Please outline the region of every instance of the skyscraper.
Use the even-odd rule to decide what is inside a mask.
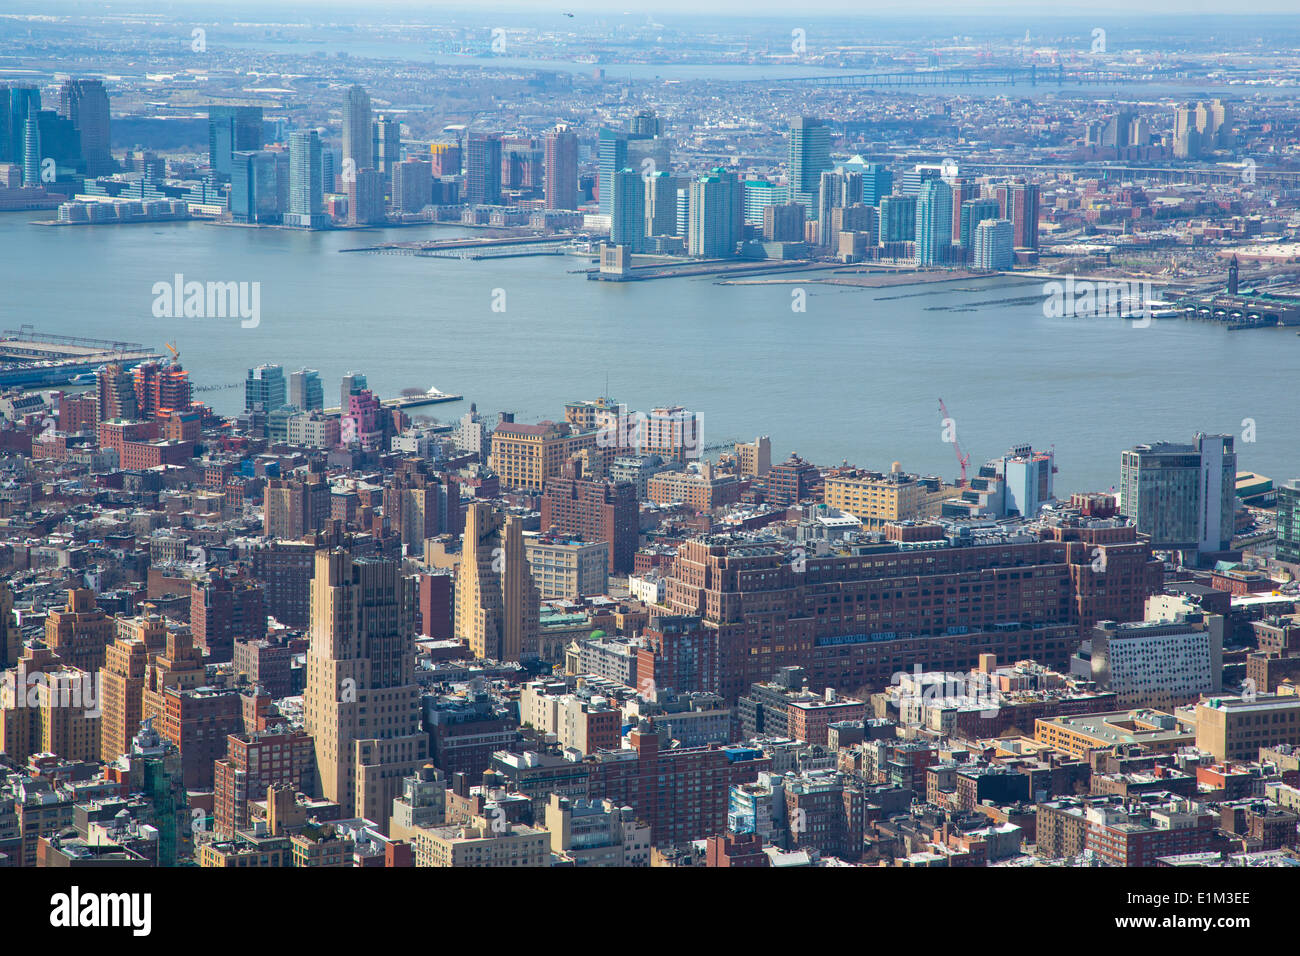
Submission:
[[[6,122],[0,129],[4,136],[0,143],[0,161],[19,163],[24,163],[24,146],[27,115],[39,112],[41,108],[40,90],[35,87],[13,85],[1,94],[7,101],[7,111],[1,116]]]
[[[372,131],[372,150],[373,158],[372,167],[381,173],[385,181],[391,181],[394,168],[400,160],[400,124],[382,114],[374,121]]]
[[[464,197],[465,203],[471,205],[498,205],[501,201],[501,163],[502,141],[499,133],[470,133],[467,140]]]
[[[43,153],[41,145],[40,130],[38,119],[39,112],[32,112],[27,115],[24,123],[22,160],[24,185],[38,185],[41,181],[41,164]]]
[[[817,209],[818,243],[823,246],[831,246],[834,240],[831,227],[832,210],[849,205],[846,196],[846,179],[842,173],[835,171],[824,171],[820,177]]]
[[[1277,486],[1276,558],[1280,561],[1293,564],[1300,564],[1300,480],[1293,479]],[[0,603],[0,611],[4,607]]]
[[[830,133],[823,121],[810,117],[801,116],[792,121],[790,128],[789,162],[790,178],[790,199],[802,204],[810,216],[816,211],[821,173],[832,168],[830,157]]]
[[[915,235],[916,249],[915,258],[918,266],[928,266],[944,264],[948,261],[948,250],[951,245],[952,221],[952,188],[940,179],[930,179],[922,182],[917,199]]]
[[[1003,271],[1011,269],[1014,259],[1012,240],[1012,224],[1006,219],[986,219],[978,224],[974,230],[971,249],[971,261],[973,269],[988,271]]]
[[[391,197],[393,209],[397,213],[418,213],[432,202],[432,164],[424,160],[411,158],[395,165],[392,175]]]
[[[677,178],[664,171],[658,171],[645,179],[645,210],[646,232],[647,236],[670,236],[677,235],[677,221],[678,217],[677,204],[678,191]]]
[[[230,155],[230,208],[232,220],[236,222],[259,223],[274,223],[282,220],[284,211],[281,205],[281,193],[288,191],[281,188],[281,154],[262,150],[252,151],[236,151]]]
[[[60,113],[72,122],[78,133],[80,141],[80,153],[86,164],[86,174],[90,177],[112,172],[114,167],[110,149],[110,124],[109,99],[102,81],[86,79],[67,79],[62,85],[60,92]]]
[[[1121,513],[1135,519],[1139,532],[1149,536],[1153,547],[1177,550],[1221,551],[1228,549],[1234,529],[1236,459],[1233,436],[1197,434],[1193,443],[1158,443],[1137,445],[1121,454]]]
[[[954,204],[954,213],[958,223],[958,240],[967,259],[971,254],[974,230],[982,221],[1002,218],[999,203],[993,199],[967,199],[958,207]]]
[[[341,379],[340,392],[340,408],[345,412],[349,404],[349,398],[354,395],[358,395],[367,389],[367,379],[363,373],[353,371],[345,374]]]
[[[323,409],[323,388],[319,372],[315,369],[301,368],[289,375],[288,396],[288,403],[303,411],[319,410]]]
[[[232,154],[236,152],[261,150],[263,143],[263,109],[259,106],[209,106],[208,110],[209,154],[209,166],[214,176],[219,179],[229,179],[232,174]]]
[[[286,382],[282,365],[264,364],[248,370],[245,386],[245,411],[261,410],[268,412],[284,406],[287,402]]]
[[[469,646],[476,657],[504,661],[528,661],[537,657],[540,595],[528,565],[523,540],[521,518],[499,514],[485,501],[474,501],[467,508],[460,563],[457,572],[456,590],[457,612],[455,618],[458,638]]]
[[[1018,181],[996,187],[996,195],[1002,210],[1001,218],[1009,219],[1013,225],[1013,243],[1016,248],[1038,249],[1039,185]]]
[[[879,207],[880,240],[882,244],[903,241],[910,241],[916,239],[916,209],[917,201],[915,196],[890,195],[882,198]]]
[[[385,221],[384,190],[384,175],[378,169],[360,169],[345,184],[348,201],[348,222],[353,225],[381,223]]]
[[[872,163],[866,165],[863,174],[863,189],[862,202],[867,205],[878,206],[882,199],[891,194],[893,186],[893,173],[882,164]]]
[[[324,228],[328,223],[328,218],[323,211],[321,142],[316,130],[294,131],[290,136],[289,205],[288,225],[311,229]]]
[[[744,202],[744,220],[746,225],[762,227],[765,221],[765,211],[768,207],[780,205],[786,202],[788,190],[786,186],[762,179],[747,179],[742,182]]]
[[[734,256],[743,234],[743,190],[735,174],[721,168],[715,168],[712,173],[694,180],[690,185],[688,251],[692,257],[721,258]]]
[[[419,686],[414,682],[414,635],[417,631],[415,578],[402,576],[400,561],[375,558],[355,558],[342,549],[317,551],[311,587],[311,619],[304,701],[304,728],[314,741],[321,796],[340,804],[343,817],[366,817],[387,830],[393,799],[400,794],[401,779],[412,774],[428,757],[428,736],[420,730]]]
[[[615,130],[602,127],[598,134],[598,185],[600,212],[604,215],[612,215],[614,184],[614,175],[622,169],[629,168],[645,176],[662,171],[669,171],[671,167],[670,156],[666,140],[657,133]],[[653,128],[642,124],[643,129]]]
[[[646,224],[645,207],[645,186],[641,174],[629,169],[623,169],[616,173],[613,180],[614,190],[610,241],[616,245],[626,245],[630,251],[640,251],[644,242]]]
[[[916,164],[913,168],[904,171],[901,186],[901,194],[907,196],[918,196],[923,181],[942,179],[943,166],[934,164]]]
[[[342,126],[342,158],[344,167],[352,172],[374,167],[372,128],[372,113],[370,97],[362,86],[353,84],[347,91],[343,107]]]
[[[137,408],[133,377],[130,373],[117,364],[109,364],[96,372],[99,413],[100,422],[118,419],[131,420],[137,418]]]
[[[547,135],[545,143],[545,200],[547,209],[575,210],[578,205],[577,185],[578,175],[578,136],[566,126],[562,125]]]

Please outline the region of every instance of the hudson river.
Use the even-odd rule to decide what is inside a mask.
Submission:
[[[770,434],[776,459],[795,451],[823,466],[847,461],[882,470],[897,459],[907,470],[956,476],[953,447],[942,441],[938,399],[944,398],[972,467],[1020,442],[1057,450],[1057,494],[1117,485],[1120,450],[1138,441],[1188,441],[1197,430],[1237,435],[1240,467],[1283,481],[1300,474],[1300,416],[1296,415],[1300,340],[1292,328],[1230,332],[1212,324],[1161,319],[1142,329],[1118,319],[1047,319],[1040,302],[978,304],[1040,295],[1041,281],[1007,278],[872,289],[835,288],[806,282],[806,312],[792,312],[790,285],[719,285],[711,278],[604,284],[570,273],[588,262],[565,256],[470,261],[337,252],[382,241],[455,236],[449,227],[310,233],[189,223],[53,228],[29,224],[40,213],[0,213],[0,317],[6,330],[28,322],[40,331],[142,342],[162,353],[171,341],[198,387],[242,383],[248,366],[266,362],[321,370],[328,405],[336,404],[339,376],[360,369],[383,398],[414,386],[464,394],[465,402],[414,410],[446,421],[458,418],[474,400],[481,412],[514,411],[519,420],[562,419],[565,401],[598,397],[606,390],[636,410],[676,403],[702,413],[706,445]],[[260,282],[260,325],[242,329],[238,318],[155,318],[153,286],[180,273],[187,281]],[[242,386],[196,394],[224,414],[242,410]],[[1254,421],[1254,442],[1243,441],[1243,419]]]

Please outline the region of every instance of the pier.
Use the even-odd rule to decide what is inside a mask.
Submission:
[[[0,334],[0,387],[32,387],[67,384],[79,375],[93,372],[103,365],[114,364],[127,368],[149,361],[162,361],[164,357],[139,343],[37,332],[31,325],[23,325],[17,330],[9,329]]]

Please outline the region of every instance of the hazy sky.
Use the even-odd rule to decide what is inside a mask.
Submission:
[[[124,6],[151,10],[182,7],[258,9],[272,16],[279,12],[326,8],[349,11],[364,19],[366,9],[402,8],[432,12],[441,8],[463,12],[473,10],[525,10],[535,15],[571,12],[613,19],[626,12],[638,17],[701,14],[800,18],[821,16],[902,17],[949,15],[959,17],[1004,16],[1040,19],[1056,16],[1090,16],[1107,15],[1145,17],[1199,13],[1247,17],[1251,14],[1300,14],[1299,0],[1246,0],[1236,3],[1225,0],[1092,0],[990,0],[986,2],[955,2],[951,0],[909,0],[905,3],[872,0],[632,0],[418,0],[263,0],[253,5],[247,0],[139,0]],[[107,10],[121,14],[124,4],[91,2],[66,5],[86,14]],[[25,11],[31,4],[20,2],[15,5]],[[44,3],[47,8],[66,6],[59,3]]]

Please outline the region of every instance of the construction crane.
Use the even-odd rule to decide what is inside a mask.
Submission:
[[[179,366],[179,353],[175,346],[171,343],[164,343],[166,348],[171,352],[173,364]]]
[[[959,487],[967,486],[967,468],[970,461],[970,454],[963,455],[958,441],[954,424],[952,435],[952,441],[960,468],[961,473]],[[941,397],[938,401],[945,429],[952,420]]]

